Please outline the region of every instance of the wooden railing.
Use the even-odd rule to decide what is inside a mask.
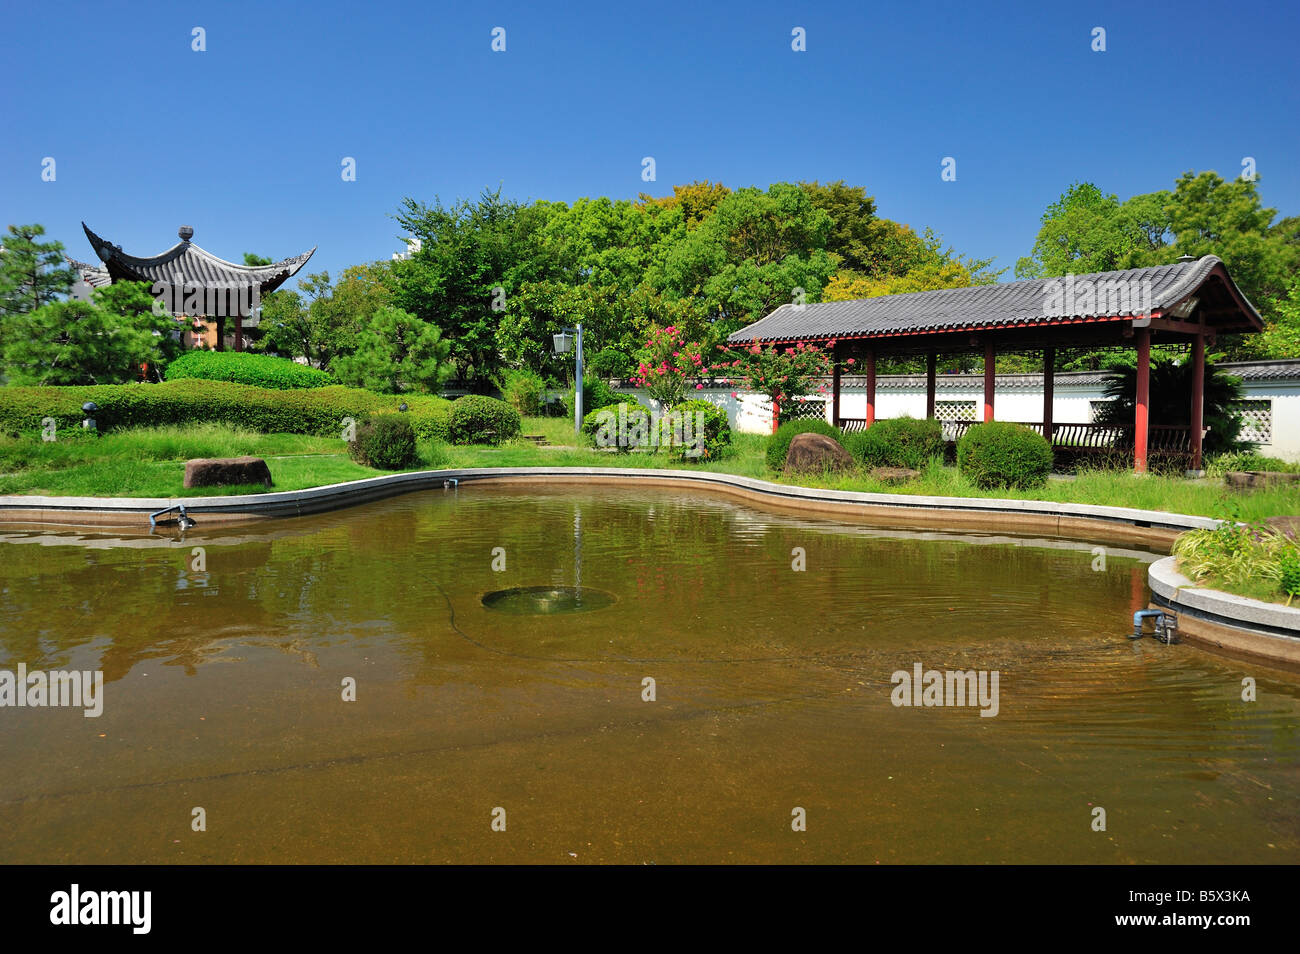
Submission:
[[[1134,428],[1092,423],[1053,423],[1051,442],[1053,448],[1085,452],[1097,452],[1133,448]],[[1189,426],[1169,425],[1151,425],[1148,430],[1148,447],[1149,451],[1191,452],[1191,430]],[[977,421],[943,421],[942,427],[945,440],[955,442]],[[864,431],[866,427],[865,419],[842,418],[839,424],[845,433]],[[1042,434],[1045,426],[1040,422],[1018,422]],[[1208,433],[1209,428],[1205,428],[1202,434]]]

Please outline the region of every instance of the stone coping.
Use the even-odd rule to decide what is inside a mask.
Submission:
[[[730,474],[660,469],[580,467],[502,467],[428,470],[398,473],[302,490],[228,496],[177,498],[128,498],[0,496],[0,524],[50,527],[114,527],[147,532],[149,513],[183,504],[203,528],[326,512],[417,491],[477,481],[534,486],[595,484],[692,489],[724,493],[757,505],[862,518],[891,527],[1008,533],[1130,543],[1167,550],[1179,533],[1192,529],[1212,529],[1220,523],[1212,518],[1122,507],[1012,499],[943,497],[808,488]],[[1148,573],[1155,603],[1179,613],[1181,629],[1191,640],[1270,661],[1300,666],[1300,610],[1197,587],[1176,570],[1173,556],[1152,563]]]
[[[1188,529],[1217,527],[1218,521],[1211,518],[1130,508],[1030,500],[928,496],[832,490],[781,484],[731,474],[661,469],[577,467],[506,467],[429,470],[391,474],[302,490],[226,496],[174,498],[49,497],[25,495],[0,496],[0,522],[35,524],[136,526],[142,519],[146,527],[149,513],[184,504],[188,513],[238,520],[307,515],[425,489],[441,488],[446,481],[523,480],[645,484],[670,482],[681,486],[733,491],[778,502],[817,503],[857,509],[887,508],[896,512],[937,512],[1011,518],[1070,518],[1178,533]],[[1001,525],[991,521],[991,530]]]
[[[1293,641],[1300,647],[1300,608],[1257,600],[1200,586],[1177,570],[1176,557],[1170,556],[1154,562],[1148,572],[1151,589],[1160,603],[1179,613],[1185,613],[1213,622],[1224,623],[1271,637]]]

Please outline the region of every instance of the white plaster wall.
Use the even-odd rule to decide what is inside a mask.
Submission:
[[[1272,404],[1272,442],[1258,446],[1259,452],[1265,455],[1278,457],[1292,462],[1300,461],[1300,387],[1283,383],[1265,382],[1245,382],[1243,386],[1243,398],[1249,400],[1270,400]]]
[[[1244,397],[1250,400],[1272,400],[1272,443],[1260,447],[1261,453],[1300,462],[1300,385],[1274,382],[1248,382],[1243,385]],[[726,411],[732,428],[738,432],[764,434],[771,432],[771,409],[765,398],[751,393],[740,393],[736,398],[728,386],[692,391],[687,397],[707,400]],[[1054,392],[1053,415],[1055,423],[1087,423],[1091,421],[1091,402],[1106,399],[1101,387],[1063,387],[1059,382]],[[1040,422],[1042,417],[1042,386],[1001,391],[995,395],[995,415],[997,419],[1018,422]],[[906,389],[877,388],[877,420],[902,416],[923,417],[925,410],[925,393],[923,385]],[[866,397],[864,387],[844,387],[841,393],[841,416],[847,418],[865,418]],[[938,390],[937,401],[975,401],[977,420],[982,417],[982,384],[975,382],[969,387]],[[621,393],[652,409],[656,405],[642,389],[619,389]],[[830,403],[827,399],[827,414],[829,418]]]

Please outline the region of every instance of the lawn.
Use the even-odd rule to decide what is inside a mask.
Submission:
[[[522,433],[544,435],[553,445],[564,441],[571,446],[537,447],[522,439],[500,446],[451,446],[424,441],[418,444],[423,468],[553,466],[649,467],[725,473],[799,485],[844,490],[937,496],[1013,498],[1117,506],[1253,521],[1281,514],[1300,514],[1300,489],[1274,488],[1242,492],[1229,490],[1219,479],[1195,481],[1155,475],[1140,477],[1121,471],[1084,471],[1071,479],[1054,479],[1037,488],[991,491],[975,488],[953,467],[932,463],[917,480],[901,486],[888,485],[861,472],[840,476],[784,478],[767,470],[764,455],[766,436],[736,433],[731,449],[723,458],[698,464],[670,459],[666,454],[620,453],[573,447],[572,423],[561,418],[526,418]],[[182,483],[184,460],[196,457],[262,456],[271,469],[275,490],[293,490],[373,476],[380,473],[352,462],[341,439],[284,434],[263,434],[212,424],[200,426],[139,429],[93,437],[80,433],[49,444],[32,438],[0,439],[0,494],[175,497],[260,492],[263,487],[184,490]]]

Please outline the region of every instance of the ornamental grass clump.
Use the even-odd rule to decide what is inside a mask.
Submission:
[[[1198,583],[1248,595],[1260,595],[1269,598],[1292,597],[1300,592],[1300,550],[1295,541],[1274,528],[1261,523],[1249,524],[1226,521],[1216,528],[1187,531],[1178,538],[1173,548],[1181,572]]]

